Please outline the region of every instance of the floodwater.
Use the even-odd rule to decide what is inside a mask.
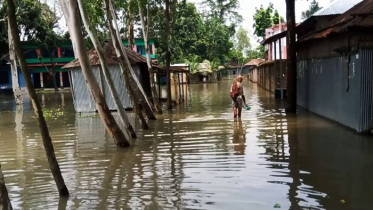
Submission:
[[[10,97],[0,97],[0,159],[11,199],[14,209],[272,209],[276,206],[284,209],[373,209],[373,137],[357,135],[351,130],[302,110],[297,116],[284,114],[284,103],[274,100],[269,93],[245,81],[245,91],[252,110],[243,112],[242,120],[233,121],[229,92],[230,82],[226,81],[222,83],[191,85],[184,105],[150,123],[151,130],[138,130],[139,139],[128,149],[118,149],[105,132],[99,117],[75,114],[71,94],[67,92],[56,94],[39,94],[46,108],[52,110],[58,109],[64,114],[48,120],[50,131],[61,168],[71,195],[68,199],[60,199],[50,172],[37,125],[30,104],[26,101],[25,108],[17,111]]]

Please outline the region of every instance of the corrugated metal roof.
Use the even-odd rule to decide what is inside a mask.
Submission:
[[[112,43],[106,41],[103,45],[106,60],[108,63],[108,65],[116,64],[120,63],[116,55],[116,53]],[[145,57],[130,49],[126,47],[125,46],[126,53],[129,61],[131,65],[139,63],[146,63],[147,62]],[[91,49],[93,50],[88,51],[89,60],[92,67],[93,66],[100,65],[100,61],[97,53],[95,49]],[[68,68],[80,67],[80,63],[78,58],[69,63],[62,67],[63,68],[67,69]]]
[[[351,8],[362,1],[363,0],[335,0],[329,3],[329,4],[318,11],[311,16],[320,16],[333,15],[342,14],[344,13]]]
[[[249,62],[244,65],[246,66],[257,66],[261,63],[265,61],[265,59],[254,59]]]
[[[332,21],[329,26],[320,30],[315,31],[305,36],[300,38],[298,42],[303,42],[308,40],[324,38],[333,33],[340,33],[346,31],[351,27],[373,28],[373,0],[364,0],[343,14],[339,16]]]

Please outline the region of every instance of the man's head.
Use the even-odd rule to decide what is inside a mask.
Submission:
[[[238,75],[236,79],[238,82],[242,82],[243,81],[243,77],[240,75]]]

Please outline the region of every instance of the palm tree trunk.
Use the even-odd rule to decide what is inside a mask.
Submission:
[[[169,48],[170,32],[170,0],[165,0],[166,6],[165,10],[166,24],[166,39],[165,43],[166,51],[165,60],[166,58],[166,67],[167,87],[167,108],[170,110],[172,110],[172,106],[171,87],[171,71],[170,66],[171,60],[171,56]]]
[[[129,142],[115,120],[108,107],[102,92],[96,79],[93,73],[86,51],[85,43],[83,38],[78,5],[76,0],[70,0],[69,11],[70,19],[73,20],[69,29],[72,39],[73,44],[81,65],[82,71],[89,89],[94,100],[99,114],[105,126],[107,131],[112,138],[118,146],[122,147],[126,147],[131,146]]]
[[[113,7],[112,6],[111,0],[105,0],[106,14],[107,12],[109,29],[110,30],[115,50],[120,61],[122,72],[126,78],[126,73],[128,76],[128,81],[131,82],[131,87],[129,91],[132,96],[139,101],[144,109],[148,119],[151,120],[156,120],[153,110],[141,85],[131,66],[125,51],[125,47],[121,44],[121,40],[116,19]],[[139,107],[137,105],[133,107]]]
[[[296,105],[297,101],[296,94],[297,94],[296,79],[297,72],[296,71],[296,41],[295,28],[296,30],[295,23],[295,0],[286,0],[287,27],[288,31],[287,38],[287,56],[288,54],[287,63],[287,107],[286,111],[289,112],[295,113],[296,111]]]
[[[120,116],[120,118],[123,124],[126,128],[126,131],[132,138],[136,138],[136,134],[134,129],[130,122],[127,114],[121,101],[118,93],[116,89],[107,63],[105,58],[104,51],[94,30],[89,20],[82,0],[78,0],[78,4],[80,9],[80,13],[85,27],[91,39],[98,54],[101,64],[105,79],[107,83],[117,109]]]
[[[23,52],[21,51],[20,40],[16,18],[15,13],[15,5],[13,0],[7,0],[8,8],[7,8],[10,27],[14,42],[14,46],[21,68],[26,84],[27,89],[30,96],[31,100],[37,119],[44,146],[52,174],[56,183],[60,196],[68,196],[69,193],[61,173],[60,168],[55,155],[54,148],[49,132],[37,95],[32,83],[29,70],[28,69]]]
[[[155,84],[154,73],[153,67],[152,67],[150,51],[149,44],[149,36],[148,38],[149,30],[149,26],[150,22],[149,15],[149,7],[147,10],[147,24],[145,24],[144,13],[142,6],[140,1],[138,0],[138,4],[141,22],[143,27],[142,26],[144,40],[147,58],[147,64],[149,72],[152,95],[155,110],[158,114],[162,114],[162,110],[161,105],[158,99],[157,98],[157,92]]]
[[[11,68],[12,76],[12,84],[13,92],[15,99],[16,105],[20,105],[23,104],[23,100],[20,87],[19,88],[18,76],[18,72],[17,68],[16,57],[14,47],[14,43],[10,28],[9,19],[8,20],[8,32],[9,52],[9,56]]]
[[[1,165],[0,166],[0,206],[2,206],[3,210],[12,210],[12,206],[9,198],[7,189],[5,184],[4,177],[2,172]]]

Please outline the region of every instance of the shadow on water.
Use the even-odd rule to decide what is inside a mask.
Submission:
[[[275,204],[280,204],[283,209],[366,209],[372,207],[373,185],[369,178],[373,176],[373,137],[357,135],[352,131],[302,110],[296,116],[284,114],[284,102],[272,99],[272,94],[251,83],[244,83],[245,92],[252,110],[243,112],[242,120],[233,120],[231,102],[229,96],[230,80],[218,83],[190,85],[187,99],[185,103],[168,114],[160,116],[158,120],[150,122],[151,130],[137,130],[139,138],[130,149],[119,149],[108,136],[99,117],[91,114],[75,114],[71,94],[67,92],[54,94],[47,93],[39,94],[43,106],[49,110],[58,110],[64,114],[48,120],[51,135],[55,146],[56,154],[71,195],[70,199],[60,199],[51,175],[34,115],[27,97],[23,109],[16,108],[10,96],[0,96],[0,159],[11,199],[15,209],[76,209],[216,209],[272,209]],[[135,121],[135,116],[130,112],[131,119]]]

